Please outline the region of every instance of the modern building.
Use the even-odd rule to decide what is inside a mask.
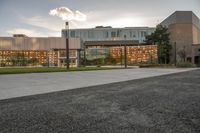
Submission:
[[[200,19],[191,11],[177,11],[175,12],[164,20],[161,24],[162,25],[168,27],[170,34],[170,43],[171,43],[173,48],[172,50],[171,57],[171,61],[174,62],[176,58],[177,60],[178,61],[183,60],[180,58],[184,58],[184,53],[185,55],[185,59],[183,59],[193,63],[199,63],[200,57]]]
[[[0,37],[0,62],[1,66],[5,66],[14,65],[16,61],[21,62],[26,61],[27,64],[32,65],[34,64],[46,66],[64,66],[66,57],[65,51],[66,45],[66,40],[65,38],[57,37],[27,37],[26,35],[20,34],[16,34],[18,35],[13,35],[13,37]],[[70,38],[69,40],[69,44],[70,54],[69,52],[70,58],[70,65],[73,66],[77,66],[78,64],[80,50],[81,48],[80,43],[80,39],[78,38]],[[18,64],[16,65],[20,65],[22,64]],[[24,61],[19,61],[22,60]]]
[[[76,66],[81,65],[85,62],[85,65],[98,65],[98,63],[106,64],[106,62],[116,64],[116,65],[123,64],[126,56],[128,65],[144,62],[157,62],[157,45],[145,44],[144,41],[146,36],[149,35],[155,31],[155,28],[149,27],[135,27],[115,28],[109,27],[97,26],[96,28],[80,29],[63,29],[61,33],[63,37],[28,37],[24,35],[20,34],[15,35],[12,37],[0,37],[0,65],[15,65],[16,60],[22,63],[25,61],[33,64],[39,64],[45,66],[65,66],[66,55],[65,51],[66,47],[66,37],[69,35],[70,62],[71,66]],[[170,42],[173,48],[171,52],[171,62],[180,61],[183,57],[188,61],[195,63],[200,63],[200,21],[198,17],[191,11],[176,11],[162,22],[161,25],[167,26],[169,28],[170,36]]]
[[[111,58],[115,59],[115,64],[124,64],[125,49],[126,47],[127,63],[129,65],[134,65],[138,63],[151,62],[157,62],[157,46],[155,45],[147,45],[141,44],[137,41],[127,40],[116,40],[114,41],[86,41],[84,44],[86,48],[86,55],[87,59],[90,59],[105,58],[110,56]]]
[[[154,32],[155,28],[143,27],[133,27],[117,28],[98,26],[96,28],[80,29],[72,29],[68,30],[64,29],[62,31],[62,37],[67,37],[69,34],[69,37],[72,38],[80,38],[82,47],[84,48],[86,53],[84,54],[86,59],[89,60],[97,60],[101,58],[105,58],[104,59],[108,58],[108,56],[114,59],[116,64],[122,64],[124,63],[124,59],[125,47],[127,47],[127,59],[128,65],[136,64],[137,63],[142,62],[153,61],[157,61],[157,46],[153,45],[144,45],[144,41],[146,36],[149,35]]]
[[[146,35],[150,35],[153,31],[154,33],[155,28],[149,27],[133,27],[117,28],[113,28],[109,26],[108,27],[98,26],[96,28],[80,29],[70,29],[69,32],[69,37],[74,38],[80,38],[82,42],[89,41],[105,41],[122,40],[130,40],[139,41],[139,43],[144,43],[144,42]],[[62,37],[66,37],[67,35],[67,31],[68,30],[64,29],[62,31]]]

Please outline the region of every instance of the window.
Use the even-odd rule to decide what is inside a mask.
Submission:
[[[144,32],[144,37],[148,36],[147,35],[147,32],[145,30]]]
[[[146,31],[141,31],[141,37],[146,37],[147,33]]]
[[[93,31],[88,31],[88,38],[94,38],[94,34]]]
[[[116,32],[111,32],[111,37],[116,37]]]
[[[67,37],[68,35],[68,31],[67,30],[63,30],[62,35],[62,37]]]
[[[143,31],[141,31],[141,37],[145,36],[143,35]]]
[[[135,38],[136,36],[136,32],[134,31],[130,31],[130,38]]]
[[[85,38],[87,38],[88,34],[87,32],[83,32],[84,39]]]
[[[105,38],[109,38],[109,34],[107,30],[104,34]]]
[[[71,31],[70,34],[70,36],[74,38],[75,36],[75,31]]]
[[[121,30],[117,30],[117,37],[120,37],[120,34]]]
[[[70,50],[70,54],[69,52],[70,57],[76,57],[76,51],[74,50]]]
[[[130,32],[130,39],[132,36],[132,32]]]
[[[135,30],[132,34],[132,38],[133,36],[135,39],[136,35],[136,33]]]

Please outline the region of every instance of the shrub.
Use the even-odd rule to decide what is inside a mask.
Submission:
[[[196,65],[192,63],[188,62],[180,62],[182,63],[177,63],[177,67],[180,68],[187,68],[196,67]]]
[[[7,65],[5,63],[1,62],[0,65],[1,67],[5,67]]]

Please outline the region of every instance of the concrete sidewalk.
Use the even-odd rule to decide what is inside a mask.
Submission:
[[[42,73],[11,75],[0,75],[0,99],[5,99],[24,96],[39,94],[58,91],[78,88],[91,86],[104,84],[117,82],[130,80],[143,78],[163,75],[181,72],[193,70],[195,69],[162,69],[154,68],[152,69],[148,68],[144,68],[142,69],[123,69],[111,70],[89,71],[70,72],[48,73]]]

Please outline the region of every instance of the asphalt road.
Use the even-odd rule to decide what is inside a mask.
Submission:
[[[64,91],[50,93],[24,97],[4,100],[0,100],[0,133],[42,133],[46,132],[51,133],[108,133],[200,133],[200,70],[194,70],[175,74],[128,81],[97,86]]]

